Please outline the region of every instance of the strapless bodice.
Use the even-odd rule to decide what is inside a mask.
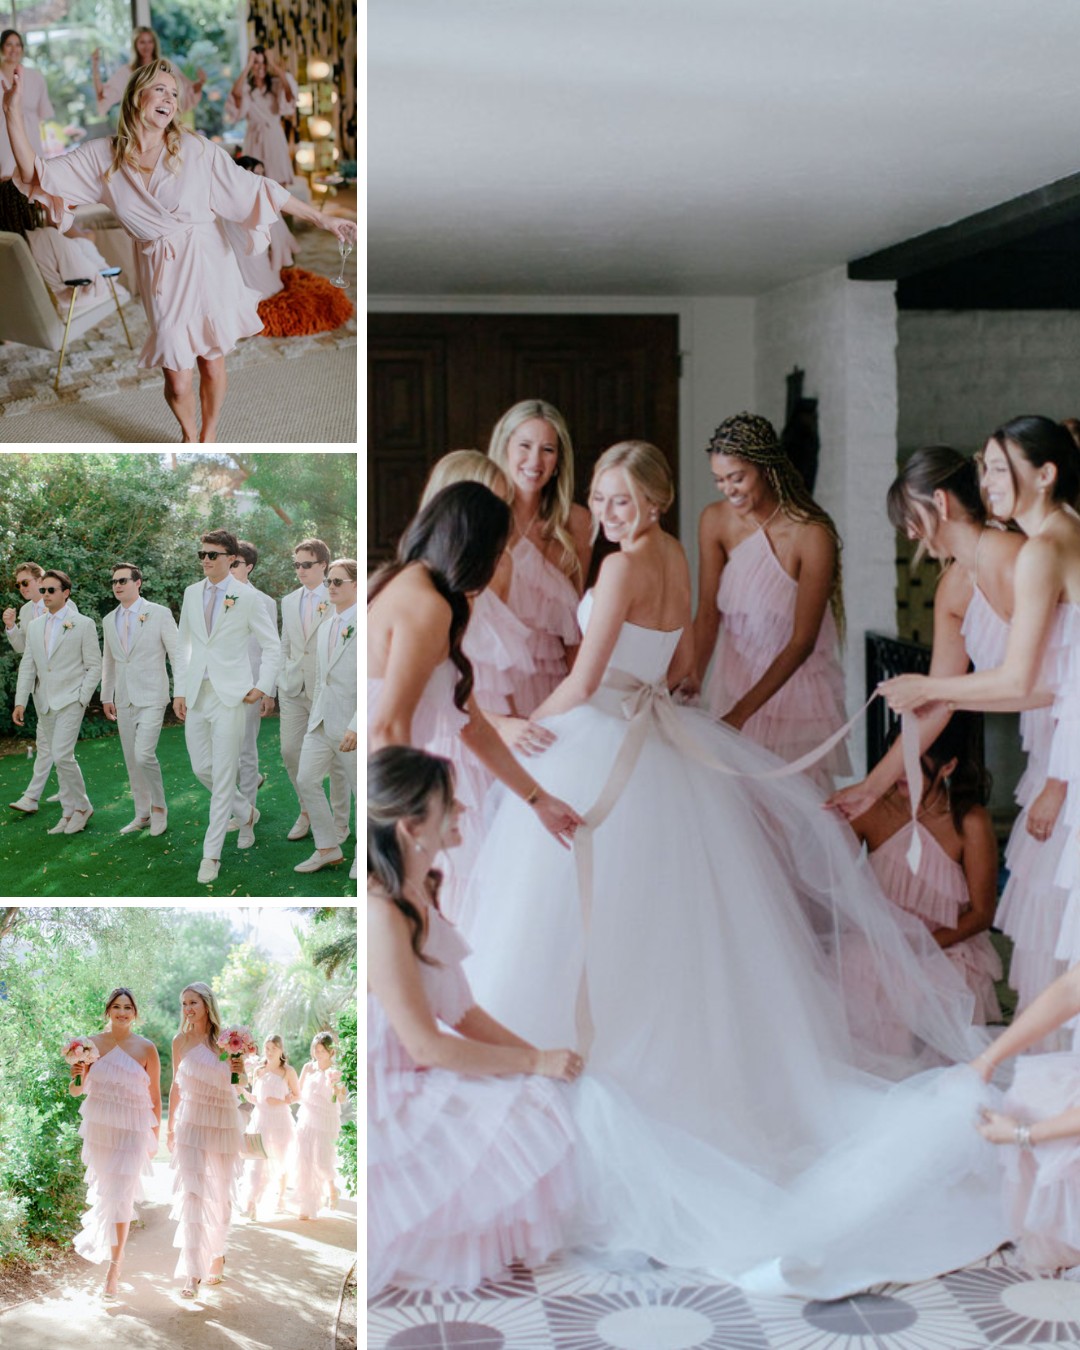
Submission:
[[[607,666],[607,671],[616,670],[624,672],[647,683],[656,683],[664,677],[680,640],[683,629],[667,631],[646,628],[625,621],[621,629]],[[587,629],[592,609],[592,592],[588,591],[581,600],[578,609],[578,620],[583,632]]]

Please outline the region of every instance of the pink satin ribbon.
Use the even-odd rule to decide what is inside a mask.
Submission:
[[[604,785],[590,808],[583,813],[583,821],[574,834],[574,853],[580,900],[585,951],[576,1002],[575,1017],[579,1053],[587,1054],[595,1035],[589,1000],[587,974],[587,948],[592,915],[594,862],[593,835],[609,815],[628,782],[652,723],[666,740],[685,755],[714,772],[730,777],[760,780],[780,779],[804,772],[831,751],[846,736],[880,693],[876,690],[853,717],[818,746],[796,760],[767,770],[751,771],[737,769],[704,751],[684,726],[665,680],[651,684],[619,670],[608,670],[602,686],[621,695],[620,711],[630,724]],[[916,822],[922,787],[917,720],[912,714],[902,715],[902,739],[905,773],[911,800],[912,822]],[[907,857],[910,869],[916,874],[923,850],[916,823]]]

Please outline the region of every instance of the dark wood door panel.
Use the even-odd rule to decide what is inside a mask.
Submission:
[[[495,422],[508,407],[525,398],[541,398],[556,405],[566,418],[575,447],[575,497],[584,502],[596,457],[610,444],[629,437],[654,441],[666,455],[678,480],[678,318],[672,315],[617,316],[376,314],[369,317],[369,496],[370,562],[389,557],[395,524],[404,527],[408,495],[430,465],[450,449],[472,446],[485,451]],[[675,511],[664,520],[668,529],[678,529]]]

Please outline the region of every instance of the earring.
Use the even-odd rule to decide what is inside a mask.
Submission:
[[[419,853],[423,852],[422,844],[419,842],[415,842],[413,848],[414,846],[414,852]]]

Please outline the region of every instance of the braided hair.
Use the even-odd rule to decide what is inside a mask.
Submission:
[[[760,415],[743,412],[725,419],[716,429],[706,449],[709,455],[726,454],[746,461],[762,472],[785,515],[797,522],[818,524],[825,529],[835,547],[835,564],[829,599],[839,636],[843,638],[845,622],[842,588],[842,541],[832,519],[811,497],[799,472],[783,450],[773,424]]]

